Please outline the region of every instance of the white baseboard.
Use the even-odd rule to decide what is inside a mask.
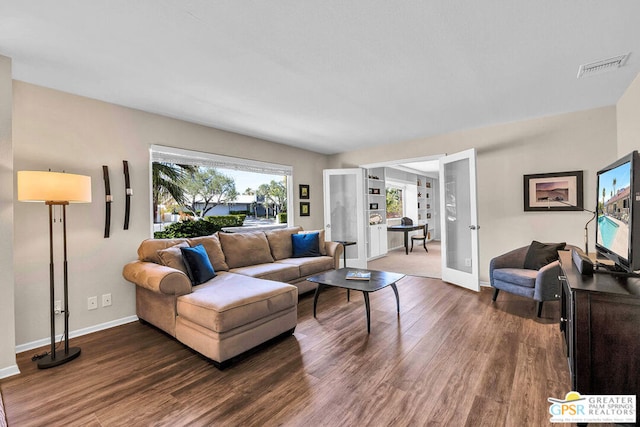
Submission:
[[[95,332],[107,329],[129,323],[137,321],[138,317],[134,315],[89,327],[69,332],[69,338],[73,338],[89,334]],[[51,341],[50,337],[22,344],[16,346],[16,353],[22,353],[22,352],[45,346],[50,345]],[[59,342],[62,338],[62,334],[56,335],[56,342]]]
[[[0,368],[0,379],[6,378],[15,375],[20,374],[20,372],[17,365],[12,365],[5,368]]]

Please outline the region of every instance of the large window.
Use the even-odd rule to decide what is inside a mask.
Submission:
[[[403,188],[393,185],[387,185],[386,190],[386,213],[387,219],[400,218],[404,217],[404,207],[403,192]]]
[[[276,222],[278,213],[292,211],[292,167],[289,166],[175,148],[155,145],[151,147],[153,200],[152,215],[156,224],[178,221],[187,217],[193,218],[238,213],[247,214],[245,225],[252,225]]]

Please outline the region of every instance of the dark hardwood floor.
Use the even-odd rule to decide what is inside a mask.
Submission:
[[[299,322],[295,334],[238,361],[225,371],[218,371],[209,361],[153,327],[133,323],[73,339],[71,344],[83,348],[80,358],[54,369],[38,370],[30,358],[37,350],[17,355],[21,374],[0,381],[10,426],[176,426],[180,425],[225,426],[424,426],[428,425],[475,426],[550,426],[547,397],[563,397],[569,390],[568,370],[558,326],[559,302],[545,303],[541,320],[535,317],[535,302],[502,292],[497,302],[492,304],[490,288],[478,294],[432,279],[408,276],[398,283],[402,314],[396,316],[394,292],[389,288],[371,294],[371,334],[367,336],[363,296],[353,291],[350,303],[346,301],[346,290],[331,288],[320,295],[317,320],[312,317],[312,295],[302,296],[298,307]]]

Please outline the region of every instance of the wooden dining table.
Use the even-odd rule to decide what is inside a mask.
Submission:
[[[404,242],[405,252],[407,256],[409,254],[408,237],[408,233],[412,231],[421,230],[424,228],[424,225],[392,225],[387,227],[387,231],[400,232],[404,232]]]

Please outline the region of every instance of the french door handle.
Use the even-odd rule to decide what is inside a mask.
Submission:
[[[472,225],[471,225],[468,227],[472,230],[475,230],[480,229],[480,226]]]

